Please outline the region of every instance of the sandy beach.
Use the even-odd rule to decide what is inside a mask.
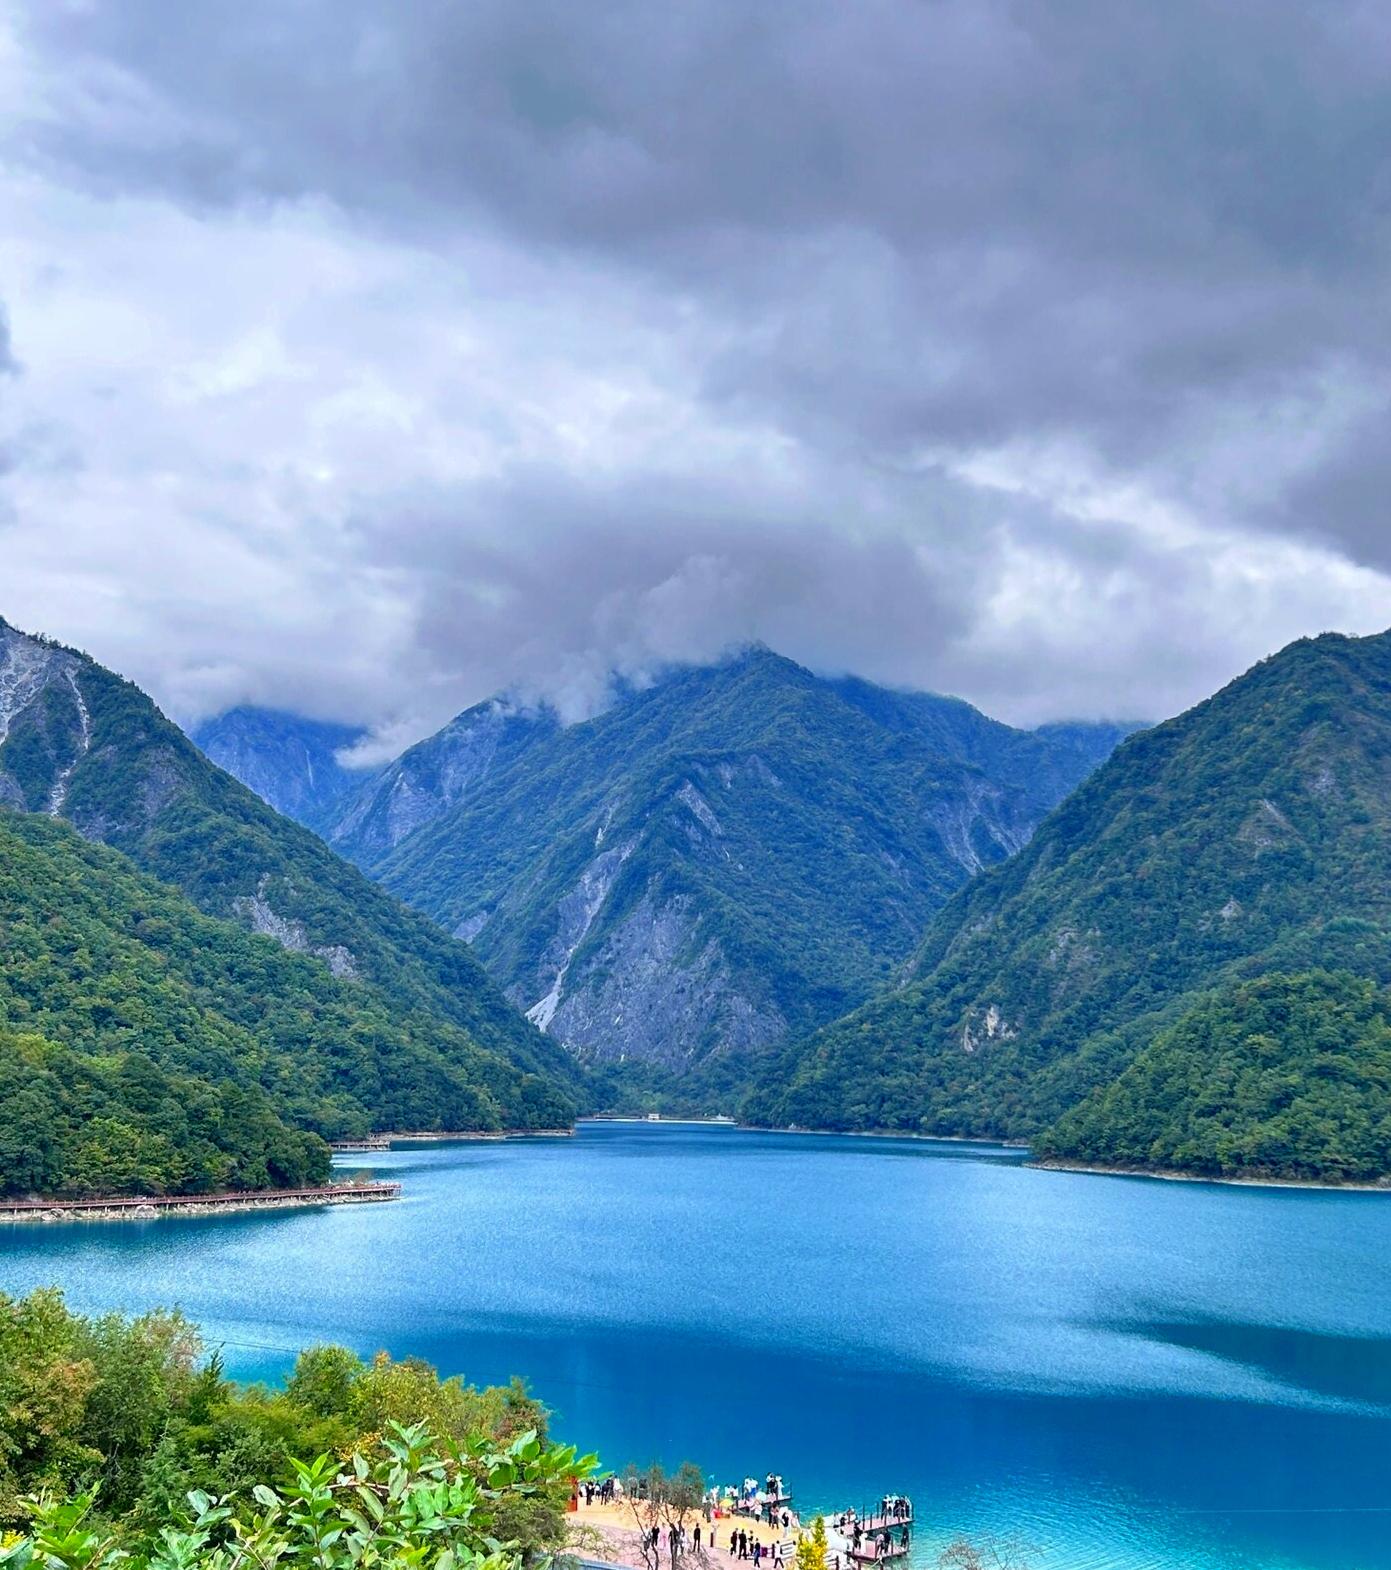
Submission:
[[[572,1548],[581,1554],[632,1570],[643,1570],[644,1562],[639,1545],[639,1530],[632,1511],[625,1503],[603,1504],[596,1501],[593,1505],[580,1504],[578,1511],[570,1517]],[[786,1530],[740,1517],[723,1517],[710,1523],[702,1523],[702,1537],[714,1530],[713,1549],[685,1555],[685,1562],[700,1570],[719,1570],[740,1563],[727,1553],[731,1532],[743,1528],[768,1547],[796,1535],[796,1527]]]

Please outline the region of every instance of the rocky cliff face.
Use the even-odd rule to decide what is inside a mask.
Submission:
[[[545,711],[520,710],[501,700],[493,700],[466,711],[429,739],[414,747],[345,797],[324,828],[330,841],[350,847],[355,858],[365,862],[382,857],[410,835],[468,797],[492,771],[556,730],[555,718]]]
[[[81,659],[62,647],[26,636],[0,621],[0,805],[57,816],[66,804],[73,773],[91,747],[92,719],[81,685]]]
[[[679,894],[664,898],[655,887],[606,932],[590,961],[571,977],[566,966],[559,969],[545,998],[531,1016],[586,1062],[625,1062],[632,1056],[684,1075],[708,1057],[721,1053],[744,1058],[784,1037],[788,1021],[775,1005],[760,1000],[735,972],[716,936],[702,937],[700,918],[691,897]]]
[[[344,766],[339,758],[364,738],[365,732],[357,727],[305,719],[290,713],[240,706],[198,726],[190,735],[212,761],[240,780],[275,809],[312,828],[320,828],[345,795],[362,785],[366,772]]]
[[[1043,814],[1113,746],[1122,728],[1079,726],[1055,738],[1011,730],[955,700],[890,692],[859,681],[826,681],[761,648],[715,667],[678,671],[586,723],[563,728],[550,716],[483,704],[404,756],[349,801],[329,831],[333,843],[452,932],[465,938],[534,1022],[588,1062],[637,1061],[696,1076],[714,1059],[744,1057],[861,1001],[910,955],[932,913],[972,874],[1019,849]]]

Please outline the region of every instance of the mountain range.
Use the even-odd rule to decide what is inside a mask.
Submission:
[[[516,1005],[587,1064],[644,1065],[671,1079],[725,1087],[761,1052],[841,1015],[887,984],[918,944],[926,921],[969,877],[1020,849],[1043,816],[1112,749],[1125,727],[1075,724],[1022,732],[989,719],[960,700],[888,690],[857,679],[824,679],[760,646],[710,666],[677,669],[640,688],[629,686],[597,717],[566,727],[550,712],[496,699],[473,708],[341,797],[318,822],[329,844],[473,948]],[[270,754],[276,739],[253,712],[221,723],[220,742],[257,779],[299,774],[303,743],[295,734],[281,767]]]
[[[499,698],[473,708],[384,768],[363,772],[343,763],[359,732],[243,708],[202,733],[262,794],[217,767],[138,690],[84,655],[0,624],[0,1187],[10,1192],[178,1189],[315,1181],[328,1169],[324,1137],[387,1127],[497,1129],[564,1124],[588,1105],[707,1107],[775,1126],[1027,1139],[1038,1160],[1113,1169],[1372,1182],[1391,1178],[1391,635],[1301,639],[1177,718],[1117,741],[1127,726],[1006,727],[955,700],[817,676],[763,648],[620,688],[605,711],[579,724]],[[272,808],[264,794],[319,822],[319,835]]]

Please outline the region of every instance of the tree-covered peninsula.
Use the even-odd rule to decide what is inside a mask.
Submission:
[[[1224,1177],[1361,1182],[1376,1181],[1391,1173],[1391,993],[1368,977],[1321,972],[1269,975],[1223,987],[1194,1001],[1173,1025],[1160,1031],[1113,1082],[1089,1095],[1035,1142],[1035,1155],[1047,1159]]]
[[[368,983],[335,976],[323,962],[196,910],[178,890],[139,872],[126,857],[44,816],[0,812],[0,1190],[9,1194],[179,1193],[322,1182],[329,1168],[325,1138],[377,1128],[499,1129],[512,1122],[542,1123],[569,1116],[551,1083],[480,1047],[462,1027],[422,1010],[412,1010]]]

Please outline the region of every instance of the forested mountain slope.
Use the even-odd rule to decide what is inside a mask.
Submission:
[[[1380,1180],[1391,1172],[1391,992],[1369,977],[1316,971],[1292,975],[1278,973],[1227,985],[1192,1002],[1175,1024],[1158,1032],[1116,1079],[1069,1111],[1034,1146],[1040,1158],[1236,1177],[1267,1176],[1346,1181]]]
[[[433,1032],[442,1058],[453,1058],[478,1084],[506,1126],[567,1122],[574,1112],[575,1066],[568,1056],[516,1014],[465,947],[383,891],[306,829],[279,814],[207,759],[139,690],[79,653],[24,635],[0,621],[0,806],[67,819],[85,838],[116,847],[147,872],[181,889],[200,910],[272,937],[286,949],[310,956],[316,969],[357,987],[366,1007],[415,1022],[422,1039]],[[374,1122],[397,1122],[384,1107],[368,1107]]]
[[[1112,1081],[1168,1027],[1178,1025],[1208,992],[1263,973],[1329,967],[1385,980],[1391,959],[1391,635],[1357,639],[1331,635],[1292,644],[1180,718],[1133,736],[1043,823],[1027,848],[959,893],[931,924],[911,984],[790,1047],[752,1100],[749,1115],[780,1123],[1012,1136],[1034,1136],[1094,1089]],[[1097,1149],[1096,1120],[1060,1122],[1046,1142],[1054,1154]]]
[[[555,1115],[553,1092],[436,1015],[397,1011],[374,988],[334,977],[321,962],[197,911],[179,891],[139,873],[121,853],[83,840],[67,825],[38,815],[0,814],[0,1192],[178,1191],[316,1181],[327,1174],[327,1148],[303,1129],[328,1136],[380,1128],[498,1128],[508,1116],[533,1124]]]
[[[1112,749],[1121,727],[1055,727],[1030,734],[996,723],[958,700],[888,691],[858,680],[826,681],[761,647],[718,665],[678,670],[586,722],[562,728],[553,717],[490,702],[470,711],[390,766],[347,802],[329,838],[391,889],[470,942],[516,1003],[587,1062],[650,1062],[677,1074],[737,1061],[844,1011],[887,981],[912,951],[929,916],[976,871],[1019,849],[1045,812]]]

